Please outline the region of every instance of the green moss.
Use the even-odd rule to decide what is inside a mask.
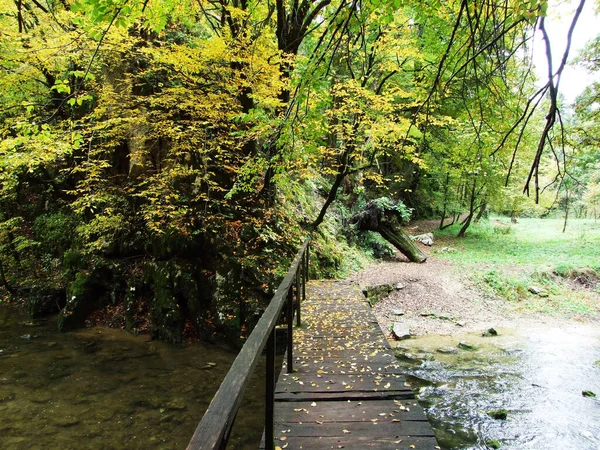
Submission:
[[[150,266],[150,280],[153,290],[153,296],[151,309],[152,317],[152,335],[159,339],[174,343],[181,342],[184,323],[184,316],[175,294],[173,265],[170,261],[164,262],[157,262]]]
[[[77,273],[74,280],[69,287],[67,291],[67,295],[66,304],[59,316],[58,323],[59,330],[66,331],[82,326],[91,312],[103,305],[107,301],[113,274],[108,268],[97,268],[89,272],[81,272]]]
[[[501,447],[501,445],[499,441],[494,439],[492,440],[486,440],[485,443],[486,446],[491,449],[500,449]]]
[[[500,409],[496,410],[492,410],[487,413],[494,419],[499,420],[506,420],[508,415],[508,413],[506,409]]]

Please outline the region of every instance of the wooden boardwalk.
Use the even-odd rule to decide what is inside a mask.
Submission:
[[[285,363],[276,386],[275,401],[275,445],[289,450],[302,449],[435,449],[439,448],[431,428],[409,385],[400,373],[400,369],[378,324],[358,286],[350,282],[320,281],[307,284],[307,299],[302,305],[302,328],[294,329],[294,372],[288,375]]]

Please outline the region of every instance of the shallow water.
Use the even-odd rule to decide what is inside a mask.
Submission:
[[[0,306],[0,449],[30,449],[34,448],[57,449],[170,449],[185,448],[204,412],[236,355],[232,351],[214,346],[193,345],[181,348],[149,340],[147,336],[134,336],[119,330],[94,328],[63,334],[56,332],[56,321],[52,319],[30,324],[26,315]],[[251,381],[247,390],[245,402],[238,415],[229,447],[237,449],[257,449],[263,431],[264,365],[259,362],[259,371]]]
[[[426,408],[441,445],[448,449],[482,449],[493,440],[498,440],[503,449],[600,449],[600,398],[583,397],[582,391],[590,390],[600,397],[600,330],[584,326],[568,331],[550,328],[533,328],[519,331],[498,329],[499,336],[483,337],[478,334],[465,334],[451,337],[433,335],[400,342],[401,353],[409,352],[413,360],[403,358],[407,373],[412,376],[413,384],[419,386],[418,398]],[[457,353],[441,354],[438,349],[456,348],[461,340],[476,345],[477,351],[457,349]],[[508,414],[506,420],[492,418],[489,413],[504,408]]]

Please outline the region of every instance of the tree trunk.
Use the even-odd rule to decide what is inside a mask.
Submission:
[[[1,261],[0,262],[0,282],[10,294],[14,296],[15,292],[9,284],[6,278],[5,271],[4,273],[4,268]]]
[[[474,214],[470,213],[465,220],[463,225],[457,236],[457,237],[461,238],[465,237],[466,231],[470,225]]]
[[[334,182],[330,190],[327,198],[318,216],[312,224],[311,229],[315,230],[322,222],[328,209],[331,204],[335,199],[339,188],[346,175],[345,170],[338,173]]]
[[[455,224],[456,222],[456,216],[452,216],[452,221],[449,223],[445,225],[439,227],[441,228],[438,229],[443,230]]]
[[[467,217],[463,223],[463,225],[457,236],[460,238],[464,237],[467,230],[470,225],[474,215],[475,192],[476,186],[476,180],[474,180],[472,185],[470,203],[469,209],[469,213]]]
[[[475,219],[475,223],[478,223],[481,219],[486,214],[487,208],[487,204],[485,201],[481,204],[480,209]]]
[[[447,207],[448,192],[449,180],[449,172],[447,172],[446,176],[446,180],[444,190],[443,208],[442,215],[439,227],[440,230],[445,228],[444,227],[444,223],[446,215]]]
[[[569,212],[569,193],[567,190],[566,200],[565,213],[564,222],[563,226],[562,233],[565,233],[567,225],[568,218]]]
[[[359,230],[364,231],[372,231],[380,233],[382,237],[393,245],[412,262],[424,263],[428,257],[419,249],[411,238],[401,227],[398,213],[396,210],[386,209],[378,205],[377,201],[371,201],[367,205],[364,211],[353,216],[350,223],[357,224]]]
[[[376,231],[380,233],[382,237],[388,241],[412,262],[422,263],[426,261],[427,257],[415,244],[409,235],[402,229],[398,223],[392,223],[388,221],[380,223]]]

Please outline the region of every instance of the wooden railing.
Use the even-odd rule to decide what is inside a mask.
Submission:
[[[306,294],[306,282],[308,278],[309,254],[310,239],[306,239],[296,255],[287,275],[279,286],[273,298],[239,353],[196,429],[187,447],[194,450],[204,449],[208,450],[225,449],[232,427],[243,397],[246,385],[266,344],[267,349],[266,364],[265,446],[265,450],[273,450],[274,446],[273,421],[274,417],[275,373],[275,329],[284,306],[287,306],[287,373],[293,372],[293,318],[295,310],[297,326],[301,325],[300,303]]]

